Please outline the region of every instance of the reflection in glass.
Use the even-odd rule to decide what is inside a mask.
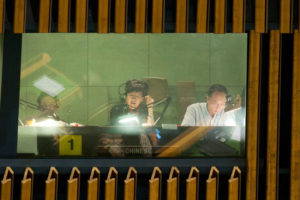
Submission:
[[[23,34],[22,43],[22,50],[18,142],[18,153],[42,156],[51,156],[148,157],[175,157],[232,156],[244,156],[244,150],[246,104],[245,93],[247,65],[247,34],[225,34],[221,35],[207,34],[134,34],[119,35],[79,34]]]

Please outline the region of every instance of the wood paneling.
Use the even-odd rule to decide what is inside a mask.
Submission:
[[[198,200],[199,192],[199,171],[196,167],[192,167],[190,171],[188,179],[186,179],[186,199],[191,200]]]
[[[267,13],[268,9],[267,8],[267,0],[255,0],[255,31],[258,33],[265,33],[267,30],[267,19],[268,17]]]
[[[0,0],[0,33],[3,33],[4,31],[5,17],[4,13],[5,15],[5,0]]]
[[[75,32],[79,33],[83,33],[87,31],[87,0],[76,0],[76,4],[75,19]]]
[[[164,31],[164,0],[152,0],[152,17],[151,32],[154,33],[163,33]]]
[[[197,6],[196,23],[196,32],[199,33],[207,33],[209,30],[209,0],[197,0]]]
[[[108,33],[109,31],[109,25],[110,19],[109,21],[110,15],[110,1],[108,0],[98,0],[98,33]]]
[[[134,167],[130,167],[128,171],[126,179],[124,181],[124,200],[134,200],[136,199],[137,181],[137,172],[135,168]]]
[[[125,33],[127,28],[127,0],[115,0],[115,22],[114,26],[115,30],[115,33]]]
[[[290,167],[291,165],[290,178],[290,200],[300,199],[300,122],[299,124],[300,118],[300,33],[299,29],[294,31],[293,52],[293,82],[292,105],[292,122],[291,127],[292,125],[291,136],[291,160]]]
[[[67,200],[79,200],[80,188],[80,172],[78,168],[77,167],[73,167],[71,173],[69,180],[67,182],[68,187],[67,192]]]
[[[70,0],[58,0],[58,32],[69,32],[70,10]]]
[[[135,6],[135,33],[145,33],[147,25],[146,26],[147,20],[147,0],[137,0]]]
[[[214,33],[221,34],[226,32],[225,28],[226,24],[226,0],[215,0],[215,10],[214,18],[215,16],[214,29]]]
[[[280,32],[283,33],[291,33],[292,29],[293,10],[292,7],[292,0],[280,0]]]
[[[26,0],[15,0],[14,11],[14,16],[13,29],[13,33],[21,33],[25,32],[25,18],[26,4]]]
[[[180,173],[177,167],[172,167],[170,173],[169,177],[167,181],[167,200],[178,200],[179,198],[179,173]]]
[[[51,28],[51,0],[40,0],[39,9],[39,15],[38,32],[41,33],[46,33],[50,32]]]
[[[98,168],[97,167],[93,167],[91,171],[90,177],[88,181],[88,189],[87,200],[99,200],[100,192],[100,172]]]
[[[159,167],[154,167],[151,178],[149,181],[149,200],[160,200],[161,198],[161,190],[162,174],[161,169],[160,171]]]
[[[110,167],[109,172],[107,178],[105,182],[105,200],[116,200],[117,198],[117,190],[118,178],[118,174],[117,170],[113,167]]]
[[[46,181],[45,182],[45,200],[57,200],[58,178],[58,172],[55,167],[51,167]]]
[[[270,35],[269,65],[268,104],[268,120],[267,125],[268,129],[267,134],[267,153],[266,162],[267,160],[266,167],[267,168],[266,175],[266,199],[269,200],[277,199],[278,175],[278,165],[279,131],[279,93],[280,59],[280,34],[279,30],[271,30]]]
[[[247,146],[247,159],[246,182],[246,200],[257,200],[257,193],[258,171],[258,149],[259,111],[259,105],[260,71],[261,47],[261,34],[257,33],[254,30],[250,31],[249,47],[248,70],[248,95],[247,110],[251,110],[251,112],[247,112],[247,124],[251,124],[251,126],[247,126],[247,140],[246,138]]]
[[[233,14],[232,22],[233,20],[232,28],[232,32],[235,33],[241,33],[245,32],[245,0],[233,0],[233,11],[232,16]]]
[[[187,32],[187,28],[188,10],[188,0],[176,0],[176,21],[175,32],[178,33],[183,33]]]
[[[5,174],[4,172],[3,180],[1,182],[1,200],[12,200],[13,198],[13,188],[14,178],[14,174],[13,170],[9,167],[6,167]]]
[[[230,179],[228,181],[228,200],[239,200],[241,195],[241,172],[240,170],[236,165],[233,169]]]
[[[33,194],[33,178],[34,174],[33,170],[29,167],[28,166],[25,170],[24,176],[21,182],[21,200],[32,200]]]
[[[218,198],[219,177],[219,173],[218,169],[214,166],[212,166],[210,171],[208,179],[206,181],[206,200],[217,200]]]

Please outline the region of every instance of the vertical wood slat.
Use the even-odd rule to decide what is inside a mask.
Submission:
[[[127,0],[115,0],[115,24],[114,29],[115,27],[115,33],[125,33],[127,28]]]
[[[134,200],[136,199],[137,181],[137,172],[135,168],[134,167],[130,167],[128,171],[126,179],[124,181],[124,200]]]
[[[109,11],[110,7],[109,0],[98,0],[98,33],[108,33],[109,31],[109,19],[110,13]]]
[[[15,0],[14,11],[14,18],[13,29],[13,33],[24,33],[25,31],[25,18],[26,4],[26,0]]]
[[[83,33],[87,31],[87,0],[76,0],[76,4],[75,19],[75,32],[78,33]]]
[[[239,200],[241,195],[241,172],[240,170],[236,165],[233,169],[230,179],[228,181],[228,200]]]
[[[58,0],[58,32],[69,32],[70,10],[70,0]]]
[[[188,179],[186,181],[186,199],[191,200],[198,200],[199,192],[199,171],[196,167],[192,167],[190,171]]]
[[[33,170],[29,167],[28,166],[25,170],[24,176],[22,181],[21,182],[21,200],[32,200],[33,192],[33,178],[34,174]]]
[[[87,200],[98,200],[100,195],[100,187],[99,189],[100,183],[100,172],[98,168],[97,167],[93,167],[91,171],[90,177],[88,181],[88,185]]]
[[[137,0],[135,6],[135,33],[144,33],[146,32],[147,14],[147,0]]]
[[[67,192],[67,200],[79,200],[80,184],[80,172],[78,168],[77,167],[73,167],[71,173],[69,180],[67,182],[68,187]]]
[[[187,27],[188,13],[188,0],[176,0],[176,21],[175,32],[178,33],[183,33],[187,32]]]
[[[268,97],[268,122],[267,128],[268,126],[267,137],[267,151],[266,162],[267,160],[266,167],[266,199],[268,200],[277,199],[278,190],[277,192],[278,184],[278,161],[279,153],[278,155],[279,141],[279,98],[280,62],[280,34],[279,30],[271,30],[270,35],[270,40],[269,63],[269,84],[268,92],[269,90]]]
[[[160,171],[159,167],[154,167],[151,178],[149,181],[149,200],[160,200],[161,198],[161,190],[162,174],[161,169]]]
[[[293,16],[292,0],[280,0],[280,32],[283,33],[290,33],[292,32]]]
[[[268,19],[267,12],[268,11],[267,4],[268,0],[255,0],[255,31],[258,33],[265,33],[267,30],[267,17]]]
[[[210,173],[208,179],[206,181],[206,200],[216,200],[218,199],[218,195],[219,179],[219,173],[218,169],[214,166],[212,167],[211,168]]]
[[[178,200],[179,196],[179,171],[176,167],[172,167],[170,173],[169,177],[167,181],[167,200]]]
[[[247,124],[251,124],[251,126],[247,126],[247,140],[246,138],[247,146],[247,157],[246,184],[246,200],[256,200],[257,198],[258,169],[258,143],[259,125],[258,121],[259,117],[259,105],[260,71],[261,47],[261,33],[256,33],[253,29],[250,33],[249,46],[248,71],[248,95],[247,110],[251,110],[251,112],[247,112]]]
[[[113,167],[110,167],[109,172],[107,178],[107,180],[105,182],[105,200],[116,200],[117,198],[117,188],[118,178],[118,174],[117,170]]]
[[[48,33],[51,29],[51,0],[40,0],[39,3],[39,15],[38,28],[38,32],[41,33]]]
[[[215,0],[215,10],[214,8],[215,14],[214,31],[214,33],[219,34],[225,33],[226,19],[226,0]]]
[[[151,32],[154,33],[163,33],[164,31],[164,8],[165,10],[164,0],[152,0],[152,17]]]
[[[45,200],[57,200],[58,178],[58,172],[55,167],[51,167],[46,181],[45,182]]]
[[[209,1],[207,0],[197,0],[197,6],[196,23],[196,33],[205,33],[209,32]]]
[[[293,82],[292,105],[292,121],[291,128],[292,126],[291,135],[291,160],[290,167],[291,165],[290,172],[290,200],[300,199],[300,122],[299,124],[300,118],[300,114],[299,116],[300,110],[300,67],[299,69],[300,63],[300,30],[294,30],[293,53]]]
[[[245,31],[245,0],[233,0],[233,10],[232,27],[232,32],[235,33],[244,33]]]
[[[5,13],[5,0],[0,0],[0,33],[3,33],[4,31]]]
[[[3,180],[1,182],[1,196],[0,200],[12,200],[13,198],[13,190],[14,174],[13,170],[9,167],[6,167],[5,174],[4,172]]]

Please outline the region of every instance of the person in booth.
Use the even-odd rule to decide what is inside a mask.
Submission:
[[[232,117],[230,115],[224,112],[224,110],[228,93],[226,87],[222,85],[218,84],[213,84],[215,85],[211,85],[208,91],[208,94],[206,98],[206,102],[200,103],[196,103],[189,106],[188,107],[184,116],[184,118],[181,124],[181,126],[227,126],[226,122],[228,122],[230,117]]]
[[[143,125],[150,126],[154,126],[153,109],[153,103],[154,101],[152,97],[148,95],[148,85],[144,81],[138,80],[133,79],[126,82],[125,85],[125,100],[119,104],[113,107],[110,112],[110,121],[111,125],[137,126]]]

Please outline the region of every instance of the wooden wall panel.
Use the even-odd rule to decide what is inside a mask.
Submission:
[[[209,30],[209,0],[197,0],[197,6],[196,23],[196,32],[199,33],[207,33]]]
[[[45,200],[57,200],[58,182],[58,172],[55,167],[51,167],[46,181],[45,182]]]
[[[163,33],[164,31],[164,0],[152,0],[152,17],[151,32],[154,33]]]
[[[149,181],[149,200],[160,200],[161,198],[161,190],[162,174],[161,169],[160,171],[159,167],[154,167],[151,178]]]
[[[206,200],[218,200],[218,197],[219,173],[218,169],[214,166],[212,166],[210,171],[208,179],[206,181]]]
[[[239,200],[241,196],[241,172],[240,170],[236,165],[233,169],[230,179],[228,181],[228,200]]]
[[[100,172],[98,168],[97,167],[93,167],[91,171],[90,177],[88,181],[88,185],[87,200],[99,200],[100,192]]]
[[[109,25],[110,19],[109,21],[110,15],[110,1],[108,0],[98,0],[98,33],[108,33],[109,31]]]
[[[130,167],[128,171],[126,179],[124,181],[124,200],[134,200],[136,199],[137,183],[137,172],[135,168],[134,167]]]
[[[125,33],[127,29],[127,0],[115,0],[115,24],[114,29],[115,27],[115,33]]]
[[[80,188],[80,172],[78,168],[77,167],[73,167],[71,173],[69,180],[67,182],[68,187],[67,188],[67,200],[79,200]]]
[[[283,33],[291,33],[292,31],[292,24],[293,15],[292,0],[280,0],[280,32]]]
[[[9,167],[6,167],[5,174],[4,172],[3,180],[1,182],[1,193],[0,200],[12,200],[13,198],[13,188],[14,178],[14,174],[13,170]]]
[[[279,153],[278,155],[279,141],[279,93],[280,59],[280,34],[279,30],[271,30],[270,35],[269,65],[268,104],[268,120],[267,125],[268,129],[267,134],[267,153],[266,162],[267,160],[266,167],[267,168],[266,175],[266,199],[269,200],[277,199],[278,191],[277,192],[278,184],[278,161]]]
[[[70,10],[70,0],[58,0],[58,32],[69,32]]]
[[[170,173],[169,177],[167,181],[167,192],[166,190],[167,196],[167,200],[178,200],[179,198],[179,173],[180,173],[177,167],[172,167]]]
[[[246,200],[256,200],[257,198],[258,169],[258,135],[259,125],[258,121],[259,117],[259,109],[260,73],[261,46],[261,34],[256,32],[252,30],[250,32],[249,47],[248,70],[248,95],[247,110],[251,110],[251,112],[247,112],[247,124],[251,124],[251,126],[247,126],[247,140],[246,138],[247,146],[247,155],[246,185]]]
[[[214,33],[221,34],[226,32],[225,28],[226,24],[226,0],[215,0],[215,15],[214,29]]]
[[[83,33],[87,31],[87,0],[76,0],[76,4],[75,19],[75,32],[78,33]]]
[[[199,192],[199,171],[196,167],[192,167],[190,171],[188,179],[186,179],[186,199],[191,200],[198,200]]]
[[[117,200],[117,192],[118,176],[118,172],[114,167],[110,167],[108,175],[106,180],[105,181],[105,200]]]
[[[4,31],[5,13],[5,0],[0,0],[0,33],[3,33]]]
[[[26,0],[15,0],[14,11],[14,16],[13,29],[13,33],[24,33],[25,31],[25,18],[26,4]]]
[[[290,167],[291,165],[290,178],[290,200],[300,199],[300,122],[299,124],[300,118],[300,30],[294,30],[293,55],[293,82],[292,105],[292,122],[291,127],[292,125],[291,136],[291,160]]]
[[[245,0],[233,0],[233,11],[232,16],[233,14],[232,22],[233,20],[232,28],[232,32],[235,33],[241,33],[245,32]]]
[[[178,33],[183,33],[187,32],[187,27],[188,27],[187,23],[188,15],[188,0],[176,0],[176,21],[175,32]]]
[[[147,0],[137,0],[135,6],[135,33],[144,33],[148,30],[146,30],[147,24]]]
[[[22,178],[21,185],[21,200],[32,200],[33,194],[33,178],[34,174],[33,170],[29,167],[28,166],[25,170],[23,180]]]
[[[258,33],[265,33],[267,30],[267,20],[268,16],[267,13],[268,9],[267,6],[268,0],[255,0],[255,31]]]
[[[40,33],[46,33],[50,32],[51,28],[51,0],[40,0],[39,3],[39,14],[38,31]]]

